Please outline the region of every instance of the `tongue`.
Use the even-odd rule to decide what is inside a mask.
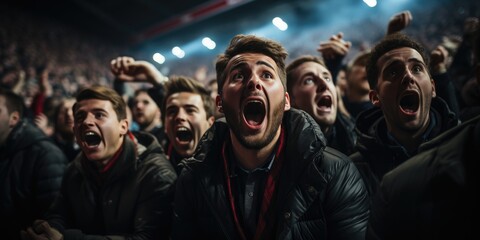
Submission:
[[[407,113],[414,113],[415,111],[411,109],[407,108],[402,108],[403,111]]]
[[[318,108],[323,111],[326,111],[330,109],[330,107],[324,106],[319,106]]]
[[[261,114],[248,114],[245,116],[247,121],[250,125],[260,125],[262,123],[263,119],[263,115]]]
[[[251,125],[259,125],[261,122],[260,121],[252,120],[248,120],[248,123]]]

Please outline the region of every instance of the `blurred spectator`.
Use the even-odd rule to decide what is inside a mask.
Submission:
[[[0,203],[0,231],[3,239],[20,239],[20,230],[30,226],[35,219],[42,217],[58,194],[67,159],[60,149],[56,146],[38,129],[28,122],[23,116],[24,110],[23,99],[13,92],[0,88]]]
[[[54,133],[53,137],[55,144],[61,148],[67,157],[69,161],[73,161],[80,151],[80,147],[75,140],[73,129],[74,120],[73,111],[73,106],[75,102],[75,98],[64,98],[61,102],[56,108],[54,116]]]
[[[349,112],[351,117],[355,119],[362,111],[367,110],[373,107],[373,105],[369,98],[370,86],[367,77],[366,67],[368,59],[370,56],[370,51],[364,51],[357,54],[358,55],[348,63],[346,73],[346,81],[347,85],[345,94],[343,98],[343,102],[347,111]]]
[[[218,91],[218,84],[216,78],[214,78],[209,81],[208,82],[206,86],[207,89],[210,93],[210,95],[214,101],[219,94]],[[216,106],[215,110],[215,114],[214,112],[215,119],[218,119],[224,116],[224,114],[220,112],[218,108]]]
[[[150,87],[141,88],[136,90],[133,97],[132,115],[133,119],[139,126],[139,130],[148,132],[154,135],[163,148],[167,150],[168,141],[162,121],[162,116],[161,105],[164,99],[165,91],[163,84],[169,79],[161,73],[150,63],[146,61],[136,60],[134,58],[126,56],[120,56],[110,61],[110,68],[115,77],[114,85],[117,92],[122,95],[125,93],[126,83],[135,83],[140,85],[145,83],[150,85]]]

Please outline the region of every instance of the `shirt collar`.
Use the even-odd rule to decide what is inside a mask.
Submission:
[[[275,160],[275,153],[278,147],[278,143],[277,143],[274,150],[272,152],[268,158],[268,161],[264,163],[264,165],[260,167],[258,167],[252,170],[248,170],[244,168],[239,164],[234,154],[232,149],[231,144],[228,144],[228,157],[229,165],[232,166],[231,169],[231,176],[236,176],[237,174],[237,168],[241,170],[243,172],[249,174],[258,171],[262,171],[269,172],[271,169]]]

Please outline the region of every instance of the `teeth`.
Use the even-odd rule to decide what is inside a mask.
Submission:
[[[179,131],[187,131],[189,130],[185,127],[180,127],[176,130]]]
[[[83,136],[83,139],[85,139],[89,137],[97,135],[95,134],[97,133],[90,131],[86,132],[85,132]]]

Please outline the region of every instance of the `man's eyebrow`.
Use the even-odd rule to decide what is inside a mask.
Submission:
[[[264,61],[261,60],[259,61],[255,64],[260,65],[264,65],[272,69],[273,70],[275,70],[275,68],[270,64]]]
[[[167,111],[169,109],[175,108],[176,109],[182,108],[180,107],[187,108],[194,108],[199,109],[199,107],[194,104],[186,104],[182,106],[174,105],[170,105],[166,107]]]
[[[399,62],[403,62],[401,60],[396,58],[392,58],[391,60],[387,61],[386,65],[385,65],[384,69],[386,69],[395,64]],[[408,59],[407,62],[413,62],[418,63],[424,65],[426,64],[419,59],[415,57],[412,57]]]
[[[417,58],[410,58],[409,57],[408,62],[414,62],[424,65],[426,64],[419,59]]]
[[[99,112],[99,111],[103,112],[107,112],[105,109],[101,108],[95,108],[90,111],[95,112]]]
[[[236,64],[232,65],[229,72],[231,72],[237,69],[242,67],[243,66],[247,64],[244,62],[237,62],[239,63],[234,63]]]
[[[185,104],[184,107],[187,108],[192,108],[199,109],[199,107],[193,104]]]
[[[178,106],[176,105],[167,105],[166,108],[166,110],[174,108],[178,108]]]
[[[103,112],[107,113],[109,112],[102,108],[93,108],[95,109],[91,109],[90,112]],[[80,108],[73,114],[75,115],[81,113],[85,113],[88,112]]]
[[[230,72],[237,69],[243,67],[241,66],[247,65],[247,63],[243,61],[239,62],[233,65],[232,66],[230,70]],[[256,65],[264,65],[272,69],[273,70],[275,70],[275,68],[269,63],[265,61],[260,60],[256,62]]]

